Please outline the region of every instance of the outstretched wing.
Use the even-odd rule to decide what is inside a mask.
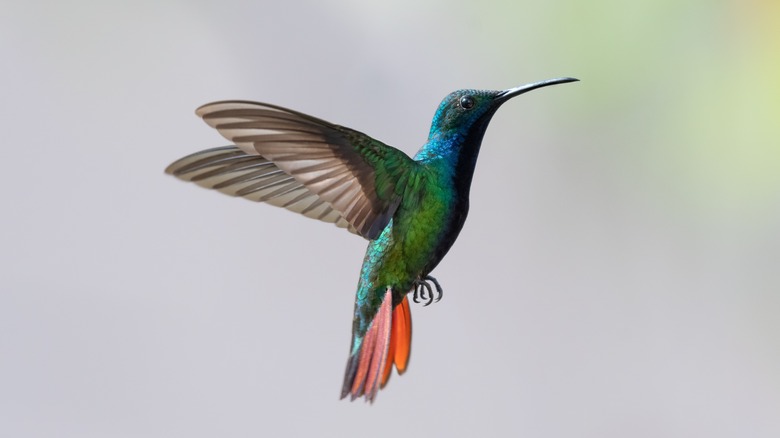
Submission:
[[[269,104],[241,101],[224,101],[207,104],[197,109],[196,113],[225,137],[233,142],[248,156],[258,156],[280,171],[279,178],[289,177],[283,190],[276,194],[277,197],[287,190],[297,190],[295,196],[303,197],[295,202],[295,197],[271,202],[271,198],[257,199],[294,210],[303,206],[302,213],[312,213],[311,208],[322,208],[321,214],[330,207],[334,213],[327,213],[322,220],[348,223],[347,227],[368,239],[375,239],[386,226],[398,205],[408,173],[415,161],[400,151],[357,131],[330,123],[298,112]],[[339,218],[332,220],[337,213]]]
[[[299,182],[262,156],[247,154],[234,145],[201,151],[182,158],[173,163],[165,171],[185,181],[193,182],[203,187],[216,190],[232,196],[240,196],[256,202],[264,202],[276,206],[283,207],[311,218],[333,223],[356,234],[357,230],[344,219],[341,214]]]

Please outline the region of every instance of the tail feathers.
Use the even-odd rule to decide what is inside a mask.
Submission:
[[[411,336],[411,314],[406,296],[393,310],[392,305],[392,293],[389,287],[377,313],[369,327],[357,351],[353,351],[348,361],[342,390],[341,399],[350,394],[352,400],[364,395],[367,401],[373,402],[379,389],[387,383],[394,363],[400,375],[405,371],[409,359]]]
[[[388,356],[380,387],[384,387],[387,383],[391,374],[393,363],[399,375],[404,373],[408,364],[410,355],[411,339],[411,314],[408,300],[405,296],[401,302],[393,309],[391,337]]]

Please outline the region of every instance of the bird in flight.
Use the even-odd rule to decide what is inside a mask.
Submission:
[[[246,101],[223,101],[206,104],[196,110],[196,114],[235,145],[204,150],[177,160],[165,169],[168,174],[226,194],[285,208],[308,217],[335,224],[369,241],[358,281],[350,347],[341,395],[353,399],[363,396],[373,403],[379,389],[387,383],[394,366],[400,375],[407,369],[411,345],[412,324],[408,294],[416,301],[423,299],[427,304],[442,297],[442,287],[430,274],[452,246],[464,224],[468,212],[470,187],[483,136],[492,117],[500,106],[513,97],[541,87],[577,81],[565,76],[501,91],[460,89],[445,97],[435,113],[427,141],[413,158],[361,132],[275,105]]]

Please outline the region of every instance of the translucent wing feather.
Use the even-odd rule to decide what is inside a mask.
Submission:
[[[232,150],[233,157],[218,157],[228,161],[192,178],[193,182],[228,193],[281,206],[321,220],[332,221],[353,231],[368,239],[375,239],[386,226],[396,209],[410,168],[415,162],[402,152],[359,132],[294,111],[268,104],[242,101],[226,101],[206,104],[195,112],[245,153],[240,157],[237,150]],[[193,173],[172,169],[176,176]]]
[[[253,201],[266,203],[285,208],[308,217],[335,224],[357,234],[357,230],[346,221],[341,214],[309,189],[262,156],[247,154],[235,146],[226,146],[202,151],[182,158],[173,163],[165,171],[185,181],[193,182],[203,187],[216,190],[232,196],[240,196]]]

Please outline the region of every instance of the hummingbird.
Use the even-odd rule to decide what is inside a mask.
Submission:
[[[469,193],[476,162],[487,126],[500,106],[515,96],[546,86],[578,81],[564,76],[500,91],[465,89],[452,92],[443,99],[434,115],[427,141],[414,157],[358,131],[302,113],[271,104],[247,101],[219,101],[200,106],[195,113],[234,145],[202,150],[175,161],[165,169],[168,174],[226,194],[285,208],[305,216],[334,224],[369,240],[358,281],[348,358],[341,393],[342,399],[349,395],[353,400],[362,396],[373,404],[379,389],[385,387],[394,366],[399,375],[406,371],[410,355],[412,326],[408,294],[415,301],[424,300],[428,304],[442,297],[443,289],[431,273],[451,247],[462,229],[469,209]]]

